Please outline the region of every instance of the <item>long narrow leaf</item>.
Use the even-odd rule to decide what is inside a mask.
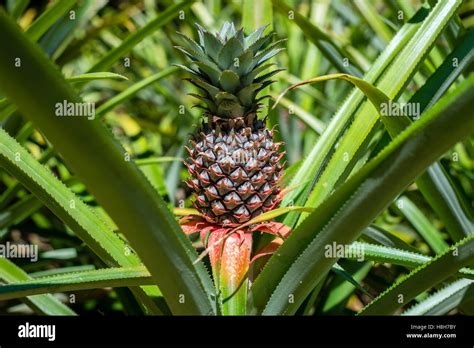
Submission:
[[[61,302],[50,294],[39,295],[26,298],[27,303],[41,314],[50,315],[75,315],[75,312]],[[6,258],[0,257],[0,279],[7,283],[14,283],[24,281],[28,281],[32,279],[22,269],[18,267]],[[0,286],[1,289],[4,286]]]
[[[0,287],[0,301],[39,294],[49,293],[74,291],[103,288],[108,287],[125,287],[154,284],[149,273],[144,266],[136,266],[125,268],[110,268],[97,270],[74,272],[45,277],[41,277],[19,282],[9,284]]]

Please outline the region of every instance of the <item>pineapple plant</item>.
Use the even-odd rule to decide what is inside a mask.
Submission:
[[[266,26],[259,28],[246,37],[243,28],[236,30],[234,23],[225,23],[220,31],[213,34],[198,25],[199,43],[179,33],[180,46],[176,46],[189,60],[188,66],[177,65],[192,75],[187,81],[196,86],[200,94],[190,94],[201,102],[196,106],[203,109],[203,123],[190,140],[189,157],[185,164],[191,178],[186,182],[196,198],[193,203],[201,216],[189,216],[182,219],[183,230],[188,234],[200,231],[203,243],[208,246],[216,285],[223,295],[237,293],[234,308],[228,298],[223,313],[232,314],[244,314],[241,309],[245,307],[246,280],[252,246],[252,232],[259,231],[281,236],[289,234],[287,226],[274,222],[246,225],[254,218],[275,208],[281,200],[281,190],[278,184],[282,176],[283,164],[279,162],[283,155],[278,149],[282,143],[273,142],[273,131],[267,128],[265,120],[258,117],[259,110],[262,106],[262,100],[267,97],[258,94],[273,82],[270,78],[283,69],[276,69],[268,61],[282,50],[279,46],[283,40],[272,42],[274,33],[264,34]],[[268,247],[263,253],[269,253]],[[239,288],[242,296],[238,296]]]
[[[291,7],[283,0],[209,2],[178,1],[170,5],[139,1],[121,6],[91,6],[92,2],[67,0],[17,6],[0,7],[0,244],[38,246],[38,263],[0,257],[0,314],[74,315],[100,312],[139,315],[209,315],[232,314],[269,315],[449,315],[472,314],[474,246],[472,207],[474,156],[472,102],[474,95],[474,77],[469,65],[474,32],[463,0],[418,2],[368,1],[348,2],[343,14],[337,3],[309,1]],[[190,59],[185,68],[191,82],[198,86],[197,96],[204,117],[189,143],[190,190],[184,196],[179,189],[183,134],[192,126],[189,117],[180,117],[184,90],[177,69],[169,63],[183,57],[181,51],[169,49],[170,31],[189,29],[189,22],[210,17],[238,19],[248,29],[259,23],[272,23],[288,41],[289,52],[284,52],[289,72],[277,75],[283,91],[272,105],[285,146],[273,143],[271,130],[265,128],[265,112],[259,107],[273,73],[268,58],[280,49],[273,36],[266,38],[265,28],[247,36],[228,23],[217,35],[200,28],[194,41],[180,36],[181,48]],[[98,101],[94,120],[81,117],[56,117],[56,103]],[[379,110],[385,105],[406,104],[421,107],[414,115],[389,117]],[[94,293],[93,307],[85,295],[72,306],[52,294],[106,288]],[[196,209],[174,208],[174,201],[194,196]],[[288,153],[284,179],[279,181],[283,159],[277,160],[282,150]],[[202,244],[186,237],[192,233],[201,236]],[[268,220],[277,216],[288,226]],[[93,35],[101,22],[101,36]],[[193,212],[178,223],[176,217]],[[125,55],[135,64],[123,64]],[[348,23],[346,13],[358,21]],[[71,10],[78,16],[72,24]]]
[[[282,166],[279,162],[283,154],[277,152],[280,143],[273,142],[272,131],[266,128],[265,121],[258,119],[257,114],[264,97],[258,97],[259,92],[272,83],[269,78],[281,70],[277,69],[264,73],[274,65],[265,63],[283,49],[278,47],[281,41],[271,43],[273,33],[262,35],[266,27],[261,27],[248,36],[244,35],[243,28],[237,31],[233,23],[225,23],[220,31],[214,35],[198,26],[199,44],[184,35],[180,35],[183,46],[177,46],[190,60],[189,66],[180,66],[193,75],[188,81],[197,87],[202,93],[193,95],[205,105],[197,105],[203,109],[205,118],[202,125],[191,140],[191,145],[188,149],[190,157],[186,165],[192,178],[187,183],[195,195],[195,206],[209,223],[225,226],[237,226],[277,206],[280,191],[278,184],[282,174]]]

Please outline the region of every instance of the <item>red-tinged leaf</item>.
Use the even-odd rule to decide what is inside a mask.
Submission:
[[[235,228],[233,231],[246,227],[264,222],[269,221],[277,217],[285,214],[292,211],[311,212],[315,210],[314,208],[297,206],[291,206],[287,207],[276,208],[259,215],[247,222]]]
[[[182,224],[181,227],[184,233],[188,236],[199,231],[199,230],[196,225],[197,224]]]
[[[186,216],[180,219],[181,227],[184,233],[188,236],[194,233],[198,233],[199,231],[201,243],[206,247],[206,240],[208,233],[220,228],[220,227],[209,223],[200,216],[190,215],[192,216]]]
[[[214,273],[218,266],[218,262],[220,258],[221,254],[221,246],[224,242],[225,236],[229,229],[222,228],[218,228],[220,229],[216,229],[210,233],[207,245],[208,245],[209,255],[213,272]]]
[[[210,259],[215,286],[219,294],[219,299],[223,315],[245,315],[248,286],[249,269],[251,262],[252,238],[253,232],[268,233],[278,237],[259,251],[252,261],[262,256],[271,254],[280,246],[291,231],[289,227],[283,224],[265,219],[259,221],[254,218],[253,222],[258,222],[252,225],[248,223],[242,224],[236,228],[224,227],[206,221],[202,216],[189,215],[180,219],[181,226],[185,234],[188,235],[199,232],[201,241],[206,248],[194,262],[198,262],[208,254]],[[284,212],[278,211],[265,215],[275,216]],[[282,210],[301,209],[301,207],[289,207]]]
[[[292,230],[289,226],[278,222],[270,221],[266,222],[256,225],[249,229],[252,232],[258,231],[275,235],[284,238],[286,238]]]
[[[246,306],[248,279],[247,277],[250,263],[250,257],[252,246],[252,234],[241,230],[231,234],[225,239],[220,262],[219,275],[219,287],[222,298],[222,311],[224,315],[246,315]]]
[[[186,215],[179,219],[179,224],[181,225],[185,224],[189,222],[204,222],[205,220],[201,217],[198,215]]]
[[[253,263],[253,262],[261,257],[272,254],[280,247],[284,240],[281,238],[275,238],[275,239],[255,253],[255,254],[249,263]]]
[[[194,217],[189,220],[189,217],[185,217],[180,220],[180,225],[184,233],[188,236],[194,233],[200,232],[202,229],[206,228],[207,224],[202,219],[194,218]]]
[[[207,242],[207,237],[208,233],[217,228],[214,226],[208,226],[204,228],[200,231],[200,239],[203,245],[206,246]]]
[[[255,226],[251,229],[267,233],[279,236],[273,240],[269,243],[258,249],[255,254],[251,260],[251,264],[253,264],[253,268],[250,279],[254,279],[261,271],[265,265],[269,258],[283,243],[285,238],[291,233],[292,229],[284,224],[276,222],[267,222]],[[254,263],[258,258],[259,262]]]

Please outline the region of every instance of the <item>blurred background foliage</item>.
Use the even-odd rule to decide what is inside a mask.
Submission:
[[[184,148],[190,134],[201,121],[200,109],[193,108],[192,86],[183,82],[184,73],[172,65],[184,61],[183,55],[174,48],[176,30],[195,38],[195,22],[215,32],[226,21],[234,21],[239,27],[246,21],[252,24],[252,18],[243,18],[243,8],[253,2],[214,0],[194,1],[182,16],[175,16],[140,40],[130,51],[108,66],[95,68],[95,64],[105,55],[176,3],[167,0],[105,1],[80,0],[71,2],[68,11],[41,35],[33,38],[68,78],[94,71],[111,71],[126,78],[101,79],[78,82],[73,84],[84,100],[95,103],[98,115],[143,170],[152,184],[171,207],[190,207],[190,194],[183,182],[187,174],[180,160],[185,155]],[[335,65],[294,21],[290,14],[275,8],[256,14],[259,18],[253,24],[265,24],[269,18],[278,38],[286,38],[286,50],[275,59],[279,67],[285,68],[269,92],[274,97],[291,84],[319,75],[341,72],[341,67],[358,77],[364,74],[398,31],[423,5],[422,1],[408,0],[331,0],[291,0],[285,2],[295,13],[299,13],[323,32],[348,60]],[[39,263],[14,261],[33,276],[69,271],[94,269],[101,264],[61,221],[4,171],[0,171],[0,241],[27,242],[37,244],[41,250]],[[305,87],[298,92],[289,93],[275,110],[270,111],[269,124],[276,127],[278,138],[286,143],[287,172],[293,172],[310,151],[335,112],[353,87],[344,81],[333,80]],[[374,264],[342,260],[341,265],[362,285],[359,289],[335,272],[327,278],[312,310],[324,314],[355,313],[405,272],[405,267],[380,263]],[[412,184],[402,196],[404,210],[394,203],[375,220],[374,226],[389,232],[407,247],[430,256],[434,255],[433,246],[425,236],[431,230],[444,241],[451,239],[444,224],[423,197],[416,186]],[[45,138],[4,99],[0,100],[0,125],[14,137],[113,226],[112,222],[61,159],[49,146]],[[441,64],[452,49],[453,38],[474,25],[474,2],[466,1],[459,11],[459,17],[451,22],[400,97],[408,101]],[[474,140],[472,136],[441,157],[441,164],[468,210],[472,212],[474,204]],[[79,292],[71,308],[79,314],[105,314],[114,313],[133,312],[133,306],[127,304],[130,294],[127,288],[115,289],[107,288]],[[30,1],[8,0],[0,2],[27,32],[34,21],[52,5],[50,1],[40,0]],[[379,126],[355,169],[376,155],[391,139]],[[16,300],[0,301],[0,314],[30,313],[29,307]],[[474,313],[472,302],[465,312]]]

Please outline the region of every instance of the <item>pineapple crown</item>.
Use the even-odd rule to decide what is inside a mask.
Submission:
[[[285,69],[277,69],[263,73],[276,64],[264,63],[284,49],[277,46],[285,40],[281,40],[271,43],[274,32],[264,35],[263,34],[267,26],[260,27],[249,35],[244,35],[243,28],[236,30],[233,23],[226,22],[217,34],[212,34],[197,24],[199,39],[199,43],[180,33],[178,39],[181,46],[174,46],[189,58],[189,65],[176,65],[192,74],[192,78],[186,79],[199,89],[200,94],[190,94],[206,104],[195,106],[204,109],[206,114],[221,119],[233,119],[254,117],[257,111],[261,106],[260,101],[268,96],[257,98],[258,93],[263,89],[275,81],[269,80],[270,77]]]

